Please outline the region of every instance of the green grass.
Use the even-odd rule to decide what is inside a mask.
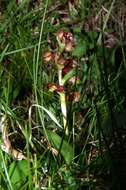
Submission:
[[[107,122],[112,119],[115,113],[123,112],[125,107],[125,90],[121,83],[125,83],[125,47],[107,48],[105,44],[106,40],[107,34],[111,33],[113,28],[109,28],[109,24],[114,15],[115,1],[111,1],[107,4],[98,1],[94,4],[87,1],[80,0],[73,3],[65,1],[39,0],[35,2],[23,0],[19,4],[14,0],[0,3],[0,101],[0,130],[1,134],[0,143],[0,190],[23,190],[27,189],[32,190],[46,189],[51,190],[75,190],[82,189],[93,190],[98,188],[103,189],[109,184],[114,187],[115,180],[112,169],[114,165],[111,158],[112,151],[110,147],[110,142],[121,141],[120,133],[117,129],[113,132],[111,120],[109,124],[112,134],[108,134]],[[118,51],[117,57],[122,55],[122,63],[117,65],[115,55]],[[49,62],[45,56],[47,52],[53,55]],[[109,11],[102,17],[101,11],[104,11],[103,6]],[[99,20],[93,25],[92,20],[96,15]],[[123,126],[125,119],[117,114],[117,118],[121,118]],[[58,32],[62,30],[64,36],[58,36]],[[120,37],[120,44],[122,44],[121,33],[117,32]],[[72,43],[72,47],[66,47],[70,43]],[[109,180],[112,174],[112,181]],[[72,85],[73,78],[75,80]]]

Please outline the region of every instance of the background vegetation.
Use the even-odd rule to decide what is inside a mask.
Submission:
[[[0,3],[0,127],[1,137],[0,143],[1,147],[0,152],[0,190],[23,190],[27,189],[32,190],[42,189],[55,190],[79,190],[83,189],[92,190],[111,190],[122,189],[125,185],[125,166],[126,162],[125,143],[126,118],[125,105],[126,101],[125,97],[126,93],[125,63],[125,25],[126,7],[125,2],[113,0],[107,2],[103,0],[90,1],[88,0],[70,0],[66,1],[50,0],[1,0]]]

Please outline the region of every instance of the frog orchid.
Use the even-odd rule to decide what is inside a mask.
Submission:
[[[68,81],[68,83],[74,85],[79,83],[80,81],[79,77],[73,75],[76,75],[75,68],[79,66],[78,65],[76,61],[74,59],[70,58],[70,54],[75,46],[75,43],[74,38],[72,33],[64,31],[65,30],[59,30],[56,34],[55,32],[56,40],[57,40],[56,49],[52,51],[46,51],[44,54],[43,58],[46,63],[50,63],[56,66],[58,79],[58,84],[50,83],[47,85],[49,91],[58,93],[60,98],[61,110],[63,117],[63,123],[65,134],[68,135],[69,133],[67,123],[67,104],[66,99],[67,99],[65,87],[66,82]],[[71,92],[69,99],[72,99],[73,102],[78,102],[80,98],[80,94],[76,92],[74,92],[74,94]]]

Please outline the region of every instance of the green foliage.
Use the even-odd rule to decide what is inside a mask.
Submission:
[[[85,55],[86,55],[87,46],[86,48],[87,43],[83,40],[82,42],[82,39],[80,39],[77,41],[77,45],[73,52],[73,56],[80,58]]]
[[[23,160],[19,162],[12,162],[10,166],[9,167],[9,175],[12,185],[13,189],[15,189],[15,190],[22,187],[22,184],[23,186],[26,182],[29,174],[29,166],[28,161],[24,160]]]
[[[113,10],[118,10],[114,5],[114,0],[112,2],[81,0],[74,1],[30,0],[24,0],[20,1],[12,0],[1,0],[0,5],[0,108],[0,146],[2,144],[22,152],[26,156],[26,160],[13,160],[1,146],[0,155],[0,189],[5,190],[30,189],[28,190],[50,189],[69,190],[86,189],[90,190],[106,188],[105,177],[111,178],[110,173],[114,174],[114,166],[111,159],[111,153],[116,146],[111,147],[115,142],[120,143],[125,142],[125,104],[125,46],[123,50],[123,40],[121,40],[121,47],[113,48],[108,48],[106,44],[112,45],[113,37],[108,38],[111,33],[115,28],[110,28],[114,21],[114,17]],[[61,74],[57,74],[58,57],[63,58],[69,62],[70,69],[66,75],[63,68]],[[51,62],[45,63],[43,56],[46,51],[57,53]],[[56,39],[57,32],[61,30],[67,31],[63,37],[58,41],[60,48],[60,52]],[[65,46],[68,45],[71,39],[70,32],[74,38],[71,51],[65,52]],[[48,83],[56,84],[59,91],[49,92]],[[79,77],[80,82],[73,85],[70,79]],[[3,124],[1,118],[5,115],[10,118]],[[8,129],[7,134],[3,134],[2,129],[6,124]],[[81,96],[78,100],[73,96],[77,93]],[[68,128],[68,133],[64,134],[65,128]],[[77,63],[72,67],[72,60]],[[61,41],[68,37],[64,44]],[[114,115],[114,122],[110,116]],[[116,126],[113,131],[113,122]],[[63,67],[61,64],[58,71]],[[11,141],[11,145],[7,142]],[[102,188],[100,185],[102,180]],[[116,35],[121,37],[121,34]]]
[[[47,130],[49,131],[46,131],[46,132],[48,136],[49,140],[54,147],[55,148],[57,149],[60,154],[61,152],[61,154],[64,158],[65,162],[69,165],[70,165],[74,157],[74,154],[72,146],[65,140],[55,133],[51,131]]]
[[[69,169],[64,166],[62,166],[58,171],[59,175],[55,174],[53,178],[52,186],[57,189],[59,190],[61,189],[65,190],[63,189],[68,190],[73,190],[71,189],[77,190],[79,187],[78,181],[76,179],[73,172]],[[62,180],[61,178],[62,175]]]

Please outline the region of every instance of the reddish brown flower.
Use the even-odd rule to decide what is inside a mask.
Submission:
[[[59,40],[61,44],[64,44],[64,50],[67,52],[73,51],[72,50],[74,46],[74,39],[72,33],[68,32],[63,31],[65,30],[61,30],[57,32],[56,35],[58,39],[58,42]]]
[[[56,35],[58,38],[62,43],[65,42],[65,32],[62,30],[61,30],[57,32]]]
[[[61,86],[53,83],[49,83],[47,86],[47,88],[50,90],[48,91],[60,93],[64,93],[64,86]]]
[[[59,69],[63,69],[64,68],[66,64],[66,60],[62,57],[60,57],[57,61],[57,65]]]
[[[63,75],[65,75],[70,71],[71,71],[72,68],[68,66],[65,66],[63,70]]]
[[[46,51],[43,57],[45,62],[47,62],[54,61],[55,55],[53,52],[48,51],[47,53]]]
[[[68,101],[75,103],[80,101],[80,93],[78,92],[73,92],[71,93],[70,93],[68,97],[67,96]]]
[[[64,93],[65,92],[64,87],[65,86],[61,86],[59,85],[56,90],[57,93]]]
[[[47,87],[49,90],[49,91],[53,92],[57,90],[57,85],[53,83],[49,83],[47,86]]]
[[[71,42],[67,42],[69,43],[66,43],[65,50],[67,52],[71,52],[74,46],[75,45]]]
[[[76,61],[72,59],[68,59],[67,61],[66,59],[66,63],[64,68],[63,69],[63,75],[65,75],[66,74],[74,68],[77,67],[77,62]]]
[[[79,102],[80,100],[80,93],[79,92],[75,92],[74,95],[74,102]]]
[[[76,61],[72,59],[68,59],[67,61],[67,65],[73,68],[76,68],[78,64],[77,63]]]

